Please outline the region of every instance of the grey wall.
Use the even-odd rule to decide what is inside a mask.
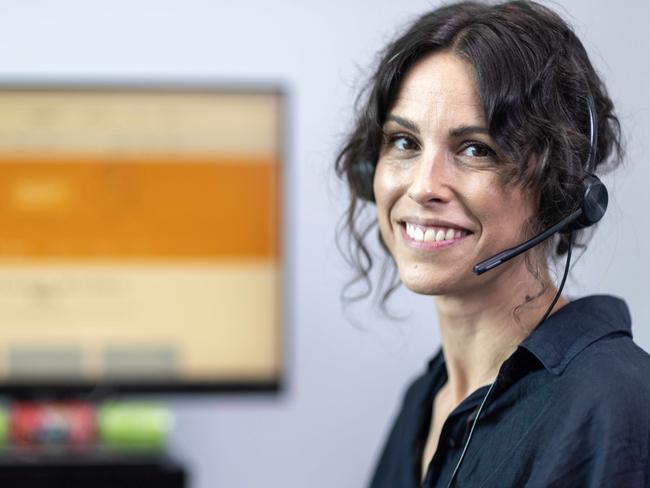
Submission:
[[[279,397],[172,398],[177,425],[170,447],[193,469],[194,488],[247,487],[359,487],[365,480],[407,379],[418,371],[439,345],[431,299],[400,292],[395,301],[395,310],[410,316],[405,322],[390,322],[366,305],[353,310],[362,327],[352,326],[342,313],[338,295],[348,272],[333,244],[334,227],[343,205],[343,189],[332,176],[332,160],[342,134],[349,125],[351,102],[360,77],[378,49],[404,24],[437,1],[288,1],[115,0],[107,1],[67,0],[48,1],[4,0],[0,2],[0,78],[129,78],[281,81],[291,93],[286,250],[291,295],[289,302],[287,391]],[[649,270],[647,254],[649,193],[642,185],[650,179],[650,118],[649,5],[645,0],[610,2],[563,0],[555,6],[572,20],[608,85],[620,113],[629,142],[628,167],[608,180],[615,200],[588,253],[580,261],[568,290],[574,295],[605,291],[626,297],[632,309],[638,342],[650,350],[650,309],[645,275]]]

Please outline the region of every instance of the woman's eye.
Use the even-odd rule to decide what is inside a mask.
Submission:
[[[417,149],[417,144],[410,138],[406,136],[401,135],[397,136],[389,137],[389,145],[400,151],[409,151]]]
[[[486,158],[495,156],[495,152],[488,146],[484,144],[480,143],[470,143],[463,147],[460,153],[464,156],[468,156],[474,158]]]

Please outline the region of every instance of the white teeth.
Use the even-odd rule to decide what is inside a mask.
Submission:
[[[406,226],[406,231],[408,236],[414,239],[415,237],[415,227],[413,224],[407,223]]]
[[[405,226],[407,235],[412,239],[419,242],[438,242],[446,240],[452,240],[460,238],[464,236],[465,232],[461,230],[457,230],[449,228],[445,228],[421,227],[407,222]]]

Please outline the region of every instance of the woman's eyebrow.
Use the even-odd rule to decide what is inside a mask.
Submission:
[[[419,133],[419,130],[416,124],[410,120],[396,115],[390,114],[386,117],[386,122],[392,121],[415,133]]]
[[[479,126],[461,126],[459,127],[453,128],[449,130],[449,137],[454,138],[478,133],[481,134],[489,134],[489,130],[485,127]]]

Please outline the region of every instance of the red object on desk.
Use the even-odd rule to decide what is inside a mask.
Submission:
[[[70,447],[82,447],[95,443],[97,436],[95,408],[87,403],[77,402],[47,402],[43,403],[31,402],[15,403],[11,408],[10,415],[10,440],[16,447],[41,446],[47,446],[52,445]]]

